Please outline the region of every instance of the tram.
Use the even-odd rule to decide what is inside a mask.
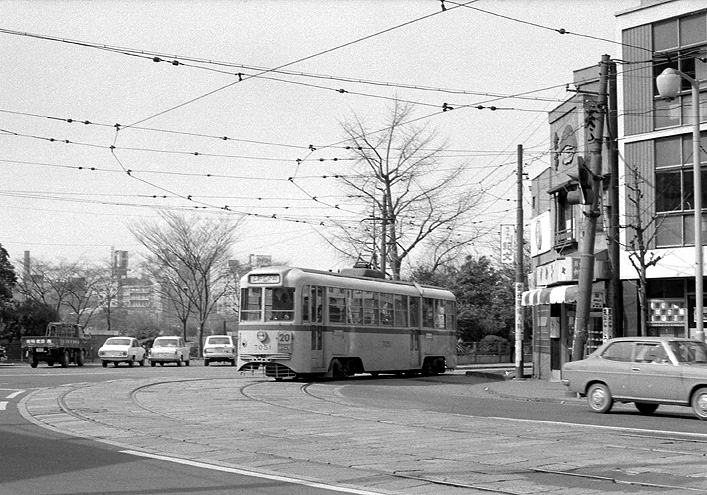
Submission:
[[[237,367],[242,371],[264,368],[265,375],[279,380],[287,378],[347,377],[358,373],[381,374],[439,374],[456,367],[456,300],[451,291],[412,283],[386,280],[381,272],[359,268],[345,269],[338,273],[284,266],[256,268],[241,278]]]

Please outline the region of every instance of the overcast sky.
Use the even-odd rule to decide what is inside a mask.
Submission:
[[[470,190],[485,192],[479,227],[497,233],[501,224],[515,222],[516,145],[523,144],[529,171],[549,164],[550,135],[547,112],[572,95],[565,90],[574,70],[596,64],[604,53],[620,59],[620,45],[603,40],[618,40],[614,13],[639,4],[639,0],[599,1],[562,0],[508,1],[480,0],[462,7],[451,1],[428,0],[86,1],[0,1],[0,64],[2,72],[0,99],[0,242],[17,262],[26,249],[41,260],[108,259],[111,247],[137,254],[139,247],[125,226],[138,219],[156,216],[155,207],[190,208],[201,205],[208,214],[229,214],[220,208],[250,213],[233,257],[245,261],[250,253],[265,254],[296,265],[322,269],[342,268],[343,264],[321,239],[332,217],[354,222],[362,221],[348,211],[331,175],[347,173],[341,123],[356,116],[376,129],[386,118],[394,98],[417,103],[418,123],[436,131],[448,144],[448,167],[465,164]],[[441,113],[444,102],[456,109]]]

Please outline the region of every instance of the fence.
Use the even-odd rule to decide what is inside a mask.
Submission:
[[[515,355],[513,347],[506,341],[499,341],[491,344],[482,344],[478,342],[468,343],[460,343],[457,348],[457,365],[474,364],[484,364],[511,363],[515,363]],[[523,349],[524,363],[528,363],[532,362],[532,343],[528,342],[523,342]]]

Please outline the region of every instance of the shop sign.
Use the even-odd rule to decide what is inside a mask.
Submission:
[[[568,282],[577,281],[579,277],[580,259],[569,257],[567,258],[557,259],[550,263],[537,267],[536,272],[536,284],[539,286],[546,286],[555,284],[561,282]]]

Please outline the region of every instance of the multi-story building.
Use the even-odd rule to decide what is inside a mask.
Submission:
[[[698,0],[643,1],[639,6],[616,14],[621,35],[622,51],[619,75],[619,142],[623,205],[621,224],[627,226],[622,232],[622,245],[629,246],[637,238],[636,224],[644,227],[643,239],[647,246],[647,255],[658,262],[646,271],[647,312],[643,316],[638,308],[636,284],[637,274],[628,258],[631,250],[624,250],[624,259],[621,264],[621,278],[627,281],[624,292],[626,335],[636,335],[643,326],[649,335],[693,336],[696,327],[695,302],[695,246],[692,135],[694,117],[690,83],[685,80],[678,97],[668,102],[657,94],[656,77],[669,67],[679,70],[701,82],[705,89],[700,94],[700,101],[702,129],[707,118],[707,4]],[[707,137],[702,130],[701,139],[702,187],[702,206],[706,206],[707,177],[704,168],[707,157]],[[707,238],[702,221],[703,240]]]
[[[580,263],[579,251],[581,237],[586,224],[585,207],[577,202],[586,200],[589,193],[581,186],[578,173],[584,167],[591,137],[589,129],[597,115],[596,109],[599,69],[598,65],[574,72],[575,95],[552,111],[549,116],[551,139],[551,164],[532,180],[532,215],[529,232],[529,243],[531,259],[531,271],[529,277],[530,290],[523,294],[523,305],[532,307],[533,341],[533,362],[536,377],[559,380],[561,367],[571,356]],[[602,216],[598,219],[596,241],[594,246],[595,260],[589,339],[590,348],[601,339],[604,323],[604,309],[610,287],[607,245],[604,224],[607,217],[602,209]],[[606,191],[599,191],[603,197]]]
[[[698,0],[642,0],[637,6],[615,14],[622,48],[617,63],[616,89],[617,105],[608,110],[617,116],[618,141],[617,165],[618,201],[612,201],[608,166],[603,169],[602,216],[598,222],[588,346],[588,351],[608,336],[641,334],[695,336],[695,267],[692,135],[693,116],[690,86],[686,80],[678,97],[668,102],[658,95],[655,79],[667,67],[678,69],[704,84],[700,99],[702,129],[707,118],[707,4]],[[531,289],[523,294],[523,304],[533,308],[533,364],[538,378],[559,379],[561,366],[571,358],[579,262],[578,249],[583,231],[583,208],[569,199],[583,196],[577,181],[568,176],[587,155],[587,119],[597,92],[598,66],[575,72],[576,95],[550,113],[553,158],[552,165],[532,180],[533,208],[530,230],[531,272],[529,278]],[[617,223],[620,257],[611,257],[609,230],[611,214],[618,208],[620,215]],[[707,133],[701,132],[701,163],[707,162]],[[702,171],[702,204],[707,206],[707,174]],[[603,162],[607,165],[612,159],[605,152]],[[646,294],[647,300],[639,302],[639,294]],[[643,283],[640,274],[642,265],[645,269]],[[643,255],[643,261],[636,263],[638,254]],[[703,239],[707,239],[703,221]]]

